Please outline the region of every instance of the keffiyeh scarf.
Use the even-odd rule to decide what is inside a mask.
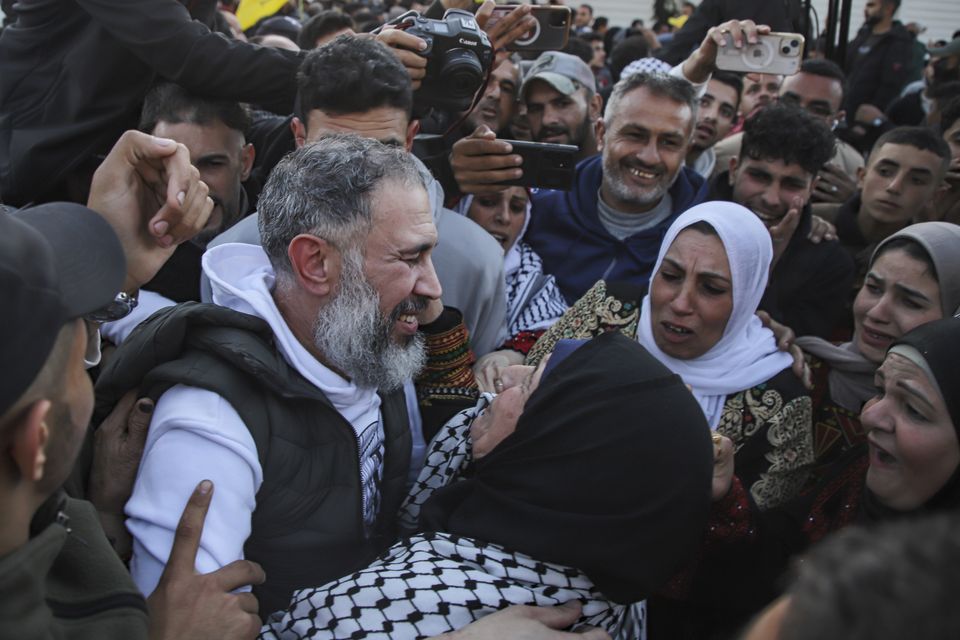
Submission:
[[[261,639],[340,638],[388,638],[398,640],[429,637],[457,630],[485,616],[515,604],[553,606],[577,599],[583,606],[582,616],[572,627],[595,626],[604,629],[614,638],[634,639],[643,638],[644,606],[617,605],[604,597],[582,571],[538,560],[496,545],[448,533],[420,533],[401,540],[367,568],[321,587],[296,591],[288,610],[272,614],[260,634]],[[463,411],[447,423],[433,440],[425,466],[401,509],[401,525],[407,529],[415,528],[421,506],[435,491],[459,477],[471,465],[469,426],[494,397],[486,393],[475,407]]]

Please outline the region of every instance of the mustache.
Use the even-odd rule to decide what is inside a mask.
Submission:
[[[546,125],[541,128],[538,138],[538,142],[547,137],[558,135],[570,135],[570,131],[568,127],[555,125]]]
[[[397,305],[391,313],[390,320],[393,322],[397,321],[401,315],[418,315],[427,308],[429,301],[426,297],[420,296],[411,296]]]

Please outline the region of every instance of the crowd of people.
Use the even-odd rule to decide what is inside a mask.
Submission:
[[[957,638],[960,616],[950,600],[960,567],[960,377],[960,39],[923,45],[896,17],[901,0],[871,0],[843,61],[814,38],[794,75],[734,72],[717,66],[722,47],[745,48],[772,31],[803,32],[799,3],[703,0],[628,26],[613,25],[588,4],[570,7],[570,36],[559,50],[522,45],[537,22],[535,6],[522,3],[495,15],[493,1],[300,2],[23,0],[7,4],[0,42],[0,260],[4,373],[0,391],[0,638],[219,638],[706,639]],[[566,144],[575,161],[568,188],[545,188],[517,143]]]

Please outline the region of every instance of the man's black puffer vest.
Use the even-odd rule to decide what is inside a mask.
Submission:
[[[182,384],[209,390],[225,398],[241,416],[256,444],[264,480],[257,494],[251,534],[244,547],[245,557],[263,565],[268,581],[253,590],[259,599],[262,618],[287,606],[294,589],[321,585],[363,566],[394,541],[395,516],[403,496],[412,445],[402,390],[382,396],[381,412],[385,430],[385,459],[381,487],[381,507],[375,532],[364,537],[357,439],[349,423],[336,411],[327,398],[290,366],[276,348],[269,324],[256,317],[211,304],[186,303],[159,311],[139,327],[118,350],[97,381],[96,425],[128,390],[139,386],[141,396],[156,398],[172,386]]]

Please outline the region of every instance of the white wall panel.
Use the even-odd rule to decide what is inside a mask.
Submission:
[[[942,39],[949,40],[953,31],[960,29],[960,0],[903,0],[898,16],[903,23],[916,22],[925,26],[928,30],[921,36],[922,41]],[[653,4],[652,0],[585,0],[594,7],[595,15],[606,15],[613,26],[627,26],[635,18],[642,18],[650,26]],[[850,35],[851,39],[863,22],[863,6],[866,0],[853,0],[851,12],[851,22]],[[812,4],[819,15],[821,28],[826,19],[827,7],[827,0],[813,0]],[[578,0],[565,0],[572,8],[579,4]]]

